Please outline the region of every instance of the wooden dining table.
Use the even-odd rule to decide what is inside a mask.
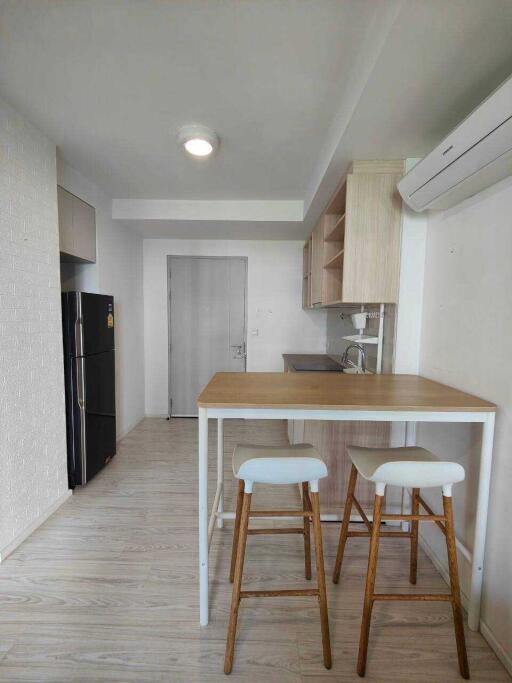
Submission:
[[[209,590],[208,559],[210,542],[216,526],[222,527],[224,519],[234,519],[234,512],[224,510],[224,453],[223,420],[228,419],[246,419],[362,421],[400,422],[406,424],[404,445],[416,445],[416,424],[420,422],[447,423],[482,423],[482,434],[476,512],[472,552],[458,540],[458,544],[471,564],[471,581],[468,603],[468,626],[473,630],[479,629],[485,543],[491,475],[496,405],[490,402],[421,376],[392,374],[360,375],[337,373],[216,373],[197,399],[199,436],[198,457],[199,497],[199,534],[200,624],[206,627],[209,616]],[[209,418],[217,420],[217,485],[210,514],[208,510],[208,422]]]

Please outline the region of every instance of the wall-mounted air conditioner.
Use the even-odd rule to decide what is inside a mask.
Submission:
[[[399,191],[405,202],[414,210],[420,212],[426,209],[446,209],[479,192],[507,176],[512,175],[512,76],[496,90],[453,130],[438,146],[403,177],[398,184]]]

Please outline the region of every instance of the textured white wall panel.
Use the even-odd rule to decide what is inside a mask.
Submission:
[[[64,396],[56,184],[55,147],[37,130],[0,99],[0,552],[45,516],[67,492]]]

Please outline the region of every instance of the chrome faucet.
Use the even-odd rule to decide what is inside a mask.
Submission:
[[[352,343],[348,345],[343,354],[341,360],[342,365],[345,366],[349,363],[354,366],[356,366],[352,362],[348,360],[348,353],[353,347],[359,351],[361,358],[361,368],[363,373],[367,372],[366,371],[366,353],[364,348],[360,344]]]

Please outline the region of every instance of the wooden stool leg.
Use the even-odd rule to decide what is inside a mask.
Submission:
[[[374,504],[372,530],[370,545],[366,585],[364,601],[363,616],[361,626],[359,650],[358,656],[357,673],[361,676],[365,675],[370,625],[376,574],[378,554],[380,524],[381,520],[382,508],[384,497],[376,494]]]
[[[235,523],[234,527],[231,558],[230,575],[230,582],[233,583],[235,570],[237,550],[239,537],[240,525],[240,520],[244,494],[244,480],[239,480],[236,507]]]
[[[304,517],[304,544],[305,566],[305,579],[310,580],[312,575],[311,570],[311,550],[310,527],[310,521],[309,517]],[[308,482],[302,482],[303,502],[303,510],[306,511],[311,510],[309,496]]]
[[[336,585],[339,580],[346,542],[350,519],[354,493],[358,474],[356,467],[352,465],[349,481],[347,495],[343,513],[343,519],[341,527],[338,546],[336,559],[333,574],[333,581]]]
[[[444,514],[446,518],[445,526],[446,532],[446,539],[449,569],[452,600],[452,606],[456,641],[460,673],[463,678],[470,679],[464,632],[463,615],[461,601],[455,538],[453,515],[452,498],[443,495],[443,500]]]
[[[323,550],[322,536],[319,503],[319,494],[316,492],[311,492],[310,497],[312,509],[312,514],[315,542],[317,577],[318,587],[323,650],[324,664],[327,669],[331,668],[332,664],[328,615]]]
[[[417,569],[418,547],[418,541],[419,521],[416,520],[411,522],[411,535],[410,558],[410,575],[409,579],[411,584],[416,584],[417,580]],[[412,490],[412,501],[411,512],[414,516],[419,514],[419,496],[420,490],[416,488]]]
[[[238,612],[240,601],[240,595],[248,526],[251,501],[252,494],[244,493],[240,522],[239,540],[237,546],[236,560],[232,598],[225,655],[224,672],[227,674],[231,673],[233,662]]]

